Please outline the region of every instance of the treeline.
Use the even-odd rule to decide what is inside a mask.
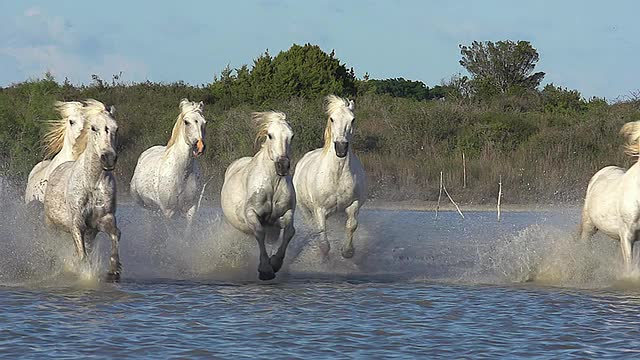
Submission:
[[[45,130],[43,120],[57,118],[52,106],[54,101],[94,98],[116,106],[119,126],[119,163],[116,169],[121,194],[125,194],[138,155],[149,146],[166,143],[178,112],[178,101],[184,97],[204,101],[207,121],[207,152],[202,160],[205,176],[212,181],[207,195],[216,197],[225,168],[236,157],[252,154],[253,131],[249,119],[250,111],[276,109],[286,112],[296,134],[293,146],[296,158],[321,144],[325,117],[321,101],[324,95],[331,93],[355,98],[358,121],[354,147],[368,171],[371,196],[375,198],[436,200],[440,170],[444,172],[447,188],[461,201],[478,203],[494,201],[500,175],[503,181],[504,201],[514,203],[573,201],[582,199],[589,177],[600,167],[611,164],[625,165],[631,162],[623,156],[618,130],[623,123],[640,119],[640,101],[631,100],[610,104],[601,99],[584,99],[579,92],[551,84],[537,90],[544,74],[534,71],[534,66],[519,66],[520,73],[501,72],[491,61],[508,64],[516,59],[535,65],[537,53],[528,43],[500,42],[496,44],[477,43],[461,48],[462,64],[471,76],[458,76],[431,88],[420,82],[400,78],[383,80],[357,79],[353,70],[340,62],[333,52],[327,54],[315,45],[295,46],[273,57],[266,51],[250,65],[224,69],[210,84],[199,86],[183,84],[125,83],[117,76],[108,81],[95,77],[92,85],[80,86],[58,82],[50,76],[0,89],[0,173],[22,183],[35,163],[42,160],[40,140]],[[464,170],[468,178],[464,189],[462,179]],[[462,165],[463,152],[466,159],[466,170]]]

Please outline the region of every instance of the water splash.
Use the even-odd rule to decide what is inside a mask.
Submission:
[[[319,236],[312,226],[297,216],[295,220],[297,233],[289,247],[285,264],[275,281],[285,281],[290,277],[305,278],[383,278],[387,280],[405,280],[500,284],[527,283],[555,286],[588,288],[640,286],[640,275],[622,278],[618,243],[601,235],[584,244],[574,238],[576,226],[576,213],[505,213],[500,224],[491,213],[469,212],[466,220],[460,220],[455,213],[443,212],[436,222],[430,212],[363,210],[354,242],[356,253],[354,259],[342,259],[339,248],[345,236],[344,219],[335,216],[328,221],[328,236],[333,247],[329,259],[324,262],[317,246]],[[191,234],[184,234],[184,220],[168,221],[154,213],[130,204],[119,204],[117,216],[122,235],[120,251],[123,268],[123,281],[154,279],[257,282],[258,251],[255,240],[226,224],[219,209],[203,208]],[[45,286],[70,283],[82,287],[91,287],[101,283],[107,270],[110,242],[105,234],[98,235],[89,263],[79,264],[75,259],[74,248],[69,234],[53,231],[45,226],[40,212],[22,203],[21,199],[5,192],[1,194],[3,206],[0,210],[0,240],[4,256],[0,257],[0,286]]]

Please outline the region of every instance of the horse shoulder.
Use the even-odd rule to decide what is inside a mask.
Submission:
[[[252,158],[250,157],[245,157],[238,159],[233,162],[228,166],[226,171],[225,172],[225,179],[227,179],[235,175],[245,169]]]
[[[316,183],[318,179],[318,172],[321,164],[322,148],[320,148],[308,152],[300,159],[296,165],[293,177],[293,183],[295,190],[298,194],[306,194],[302,196],[302,204],[306,203],[306,198],[309,192],[317,188]]]
[[[322,148],[320,148],[307,152],[298,162],[295,169],[296,173],[304,171],[314,167],[314,163],[317,167],[320,163],[320,158],[322,154]]]
[[[162,159],[162,155],[164,154],[165,150],[165,146],[157,145],[153,146],[142,152],[137,161],[136,170],[140,169],[144,171],[147,168],[154,168],[158,167]]]
[[[43,160],[34,166],[28,176],[28,182],[30,182],[34,177],[35,175],[40,173],[45,169],[46,169],[51,162],[51,160]]]

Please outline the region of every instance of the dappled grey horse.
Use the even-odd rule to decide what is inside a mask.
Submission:
[[[116,188],[115,179],[112,173],[117,160],[116,145],[117,123],[113,118],[114,107],[107,108],[101,102],[89,99],[85,101],[82,111],[85,121],[84,128],[75,145],[81,154],[76,161],[65,162],[57,167],[50,175],[44,198],[45,218],[47,223],[70,233],[74,241],[78,258],[83,262],[87,257],[87,247],[91,246],[99,230],[106,233],[111,237],[112,246],[109,269],[107,278],[110,282],[120,280],[121,266],[119,259],[119,248],[120,232],[116,223]]]

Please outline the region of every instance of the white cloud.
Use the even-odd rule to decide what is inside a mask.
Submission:
[[[77,32],[71,25],[69,21],[59,16],[49,16],[38,7],[33,7],[26,10],[24,14],[15,18],[15,25],[12,30],[0,36],[0,56],[12,59],[17,65],[16,72],[7,71],[4,76],[13,76],[13,78],[0,78],[0,82],[14,82],[41,76],[48,70],[59,80],[67,78],[74,82],[89,82],[92,74],[96,74],[105,79],[110,79],[113,74],[117,74],[122,71],[125,79],[138,79],[146,77],[147,69],[143,62],[118,53],[117,49],[111,48],[88,35]]]
[[[28,8],[25,12],[24,15],[27,17],[39,16],[41,13],[41,9],[38,7],[30,7],[32,8]]]

